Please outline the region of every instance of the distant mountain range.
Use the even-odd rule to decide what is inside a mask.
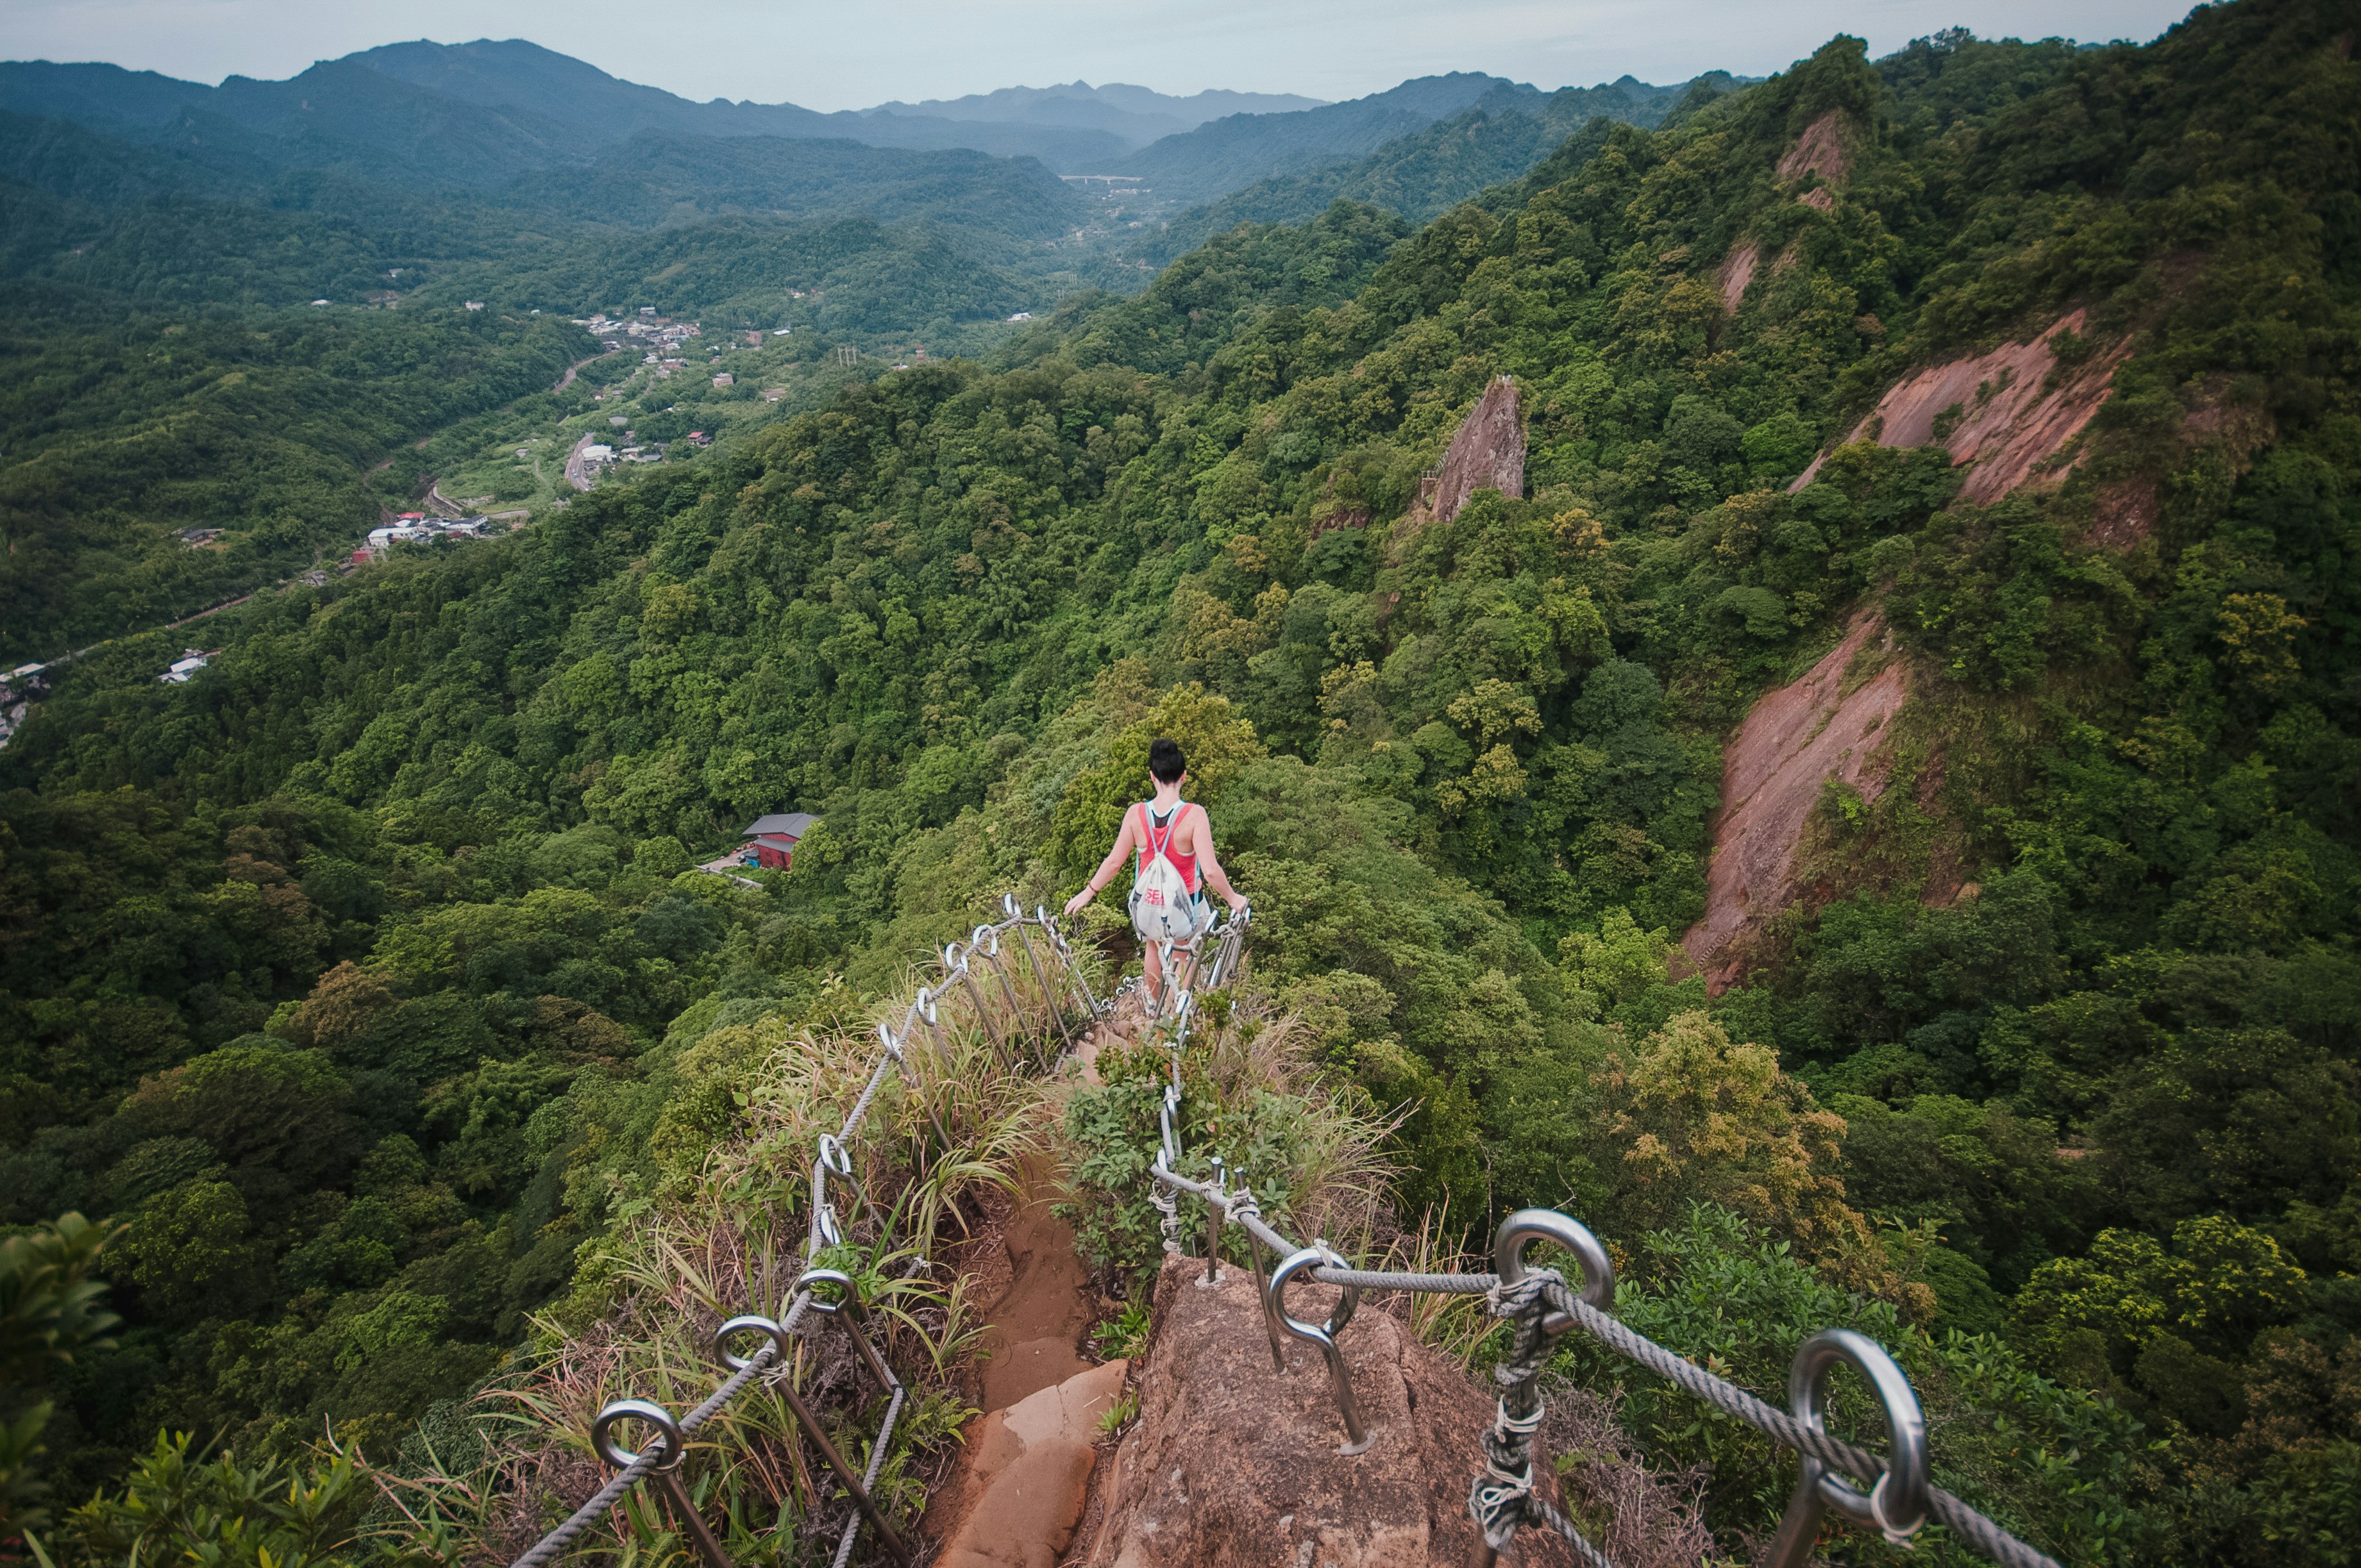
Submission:
[[[1325,101],[1297,95],[1208,90],[1185,97],[1164,94],[1133,84],[1109,83],[1095,87],[1079,81],[1046,88],[1009,88],[952,100],[928,100],[918,104],[887,103],[859,113],[865,115],[928,116],[958,122],[1011,122],[1101,130],[1142,148],[1167,136],[1186,133],[1211,120],[1235,115],[1282,114],[1321,107]]]
[[[969,239],[911,241],[913,257],[963,245],[969,270],[1016,268],[1057,288],[1133,285],[1144,267],[1242,221],[1298,222],[1346,197],[1421,218],[1523,174],[1594,115],[1653,126],[1694,96],[1728,90],[1727,76],[1666,88],[1630,80],[1553,93],[1477,71],[1426,76],[1348,103],[1213,90],[1179,97],[1128,84],[1073,82],[823,115],[788,103],[694,102],[522,40],[398,43],[322,62],[284,82],[233,76],[216,87],[102,63],[0,62],[0,274],[86,280],[160,298],[199,299],[227,277],[253,299],[350,291],[373,266],[515,262],[522,240],[660,231],[678,236],[682,258],[714,256],[767,225],[831,225],[835,249],[871,257],[884,241],[852,225],[955,225]],[[654,289],[671,262],[642,246],[583,237],[583,255]],[[319,263],[289,273],[278,254],[239,253],[236,236],[291,226]],[[268,224],[155,209],[160,197],[280,214]],[[664,298],[737,298],[752,286],[734,273],[709,287],[664,280]],[[818,280],[800,239],[774,258],[780,289]],[[204,236],[190,255],[149,243],[165,232]],[[571,250],[549,283],[579,275]],[[1076,175],[1126,176],[1120,183],[1087,185]],[[684,231],[725,225],[712,244]]]

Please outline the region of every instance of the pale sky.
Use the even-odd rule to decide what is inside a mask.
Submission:
[[[213,83],[232,73],[283,79],[316,61],[393,40],[522,37],[631,80],[692,97],[787,101],[822,111],[1076,80],[1128,82],[1179,94],[1215,87],[1348,99],[1444,70],[1481,70],[1545,88],[1595,83],[1625,73],[1664,83],[1718,68],[1760,76],[1784,68],[1839,31],[1866,37],[1874,55],[1953,24],[1989,37],[2149,39],[2188,12],[2184,0],[0,0],[0,59],[106,61]]]

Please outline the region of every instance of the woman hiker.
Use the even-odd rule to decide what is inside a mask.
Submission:
[[[1193,961],[1193,944],[1213,918],[1203,892],[1207,884],[1235,912],[1245,908],[1247,901],[1233,888],[1216,856],[1208,816],[1202,806],[1180,798],[1187,773],[1183,751],[1174,740],[1159,738],[1151,742],[1148,757],[1153,797],[1128,809],[1112,849],[1085,887],[1064,906],[1070,919],[1099,894],[1129,857],[1136,857],[1134,886],[1127,901],[1132,921],[1145,949],[1145,978],[1151,1009],[1160,1007],[1162,943],[1182,944]]]

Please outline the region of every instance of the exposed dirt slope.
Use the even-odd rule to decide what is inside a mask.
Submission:
[[[1752,241],[1746,241],[1734,247],[1721,265],[1718,276],[1719,286],[1728,310],[1735,313],[1751,284],[1761,258],[1760,249]]]
[[[2028,343],[2001,345],[1988,353],[1922,368],[1890,388],[1874,411],[1846,437],[1848,443],[1864,440],[1873,429],[1879,444],[1894,448],[1941,444],[1958,464],[1974,464],[1961,489],[1962,499],[1986,505],[2041,474],[2042,466],[2084,428],[2109,395],[2113,372],[2132,349],[2130,335],[2094,353],[2045,390],[2058,360],[2051,345],[2061,333],[2080,333],[2086,319],[2078,308]],[[1791,484],[1798,491],[1817,476],[1825,454]],[[1948,433],[1938,436],[1938,421],[1947,423]]]
[[[1523,495],[1526,444],[1516,387],[1509,377],[1496,377],[1458,430],[1445,454],[1429,504],[1434,520],[1448,523],[1477,489],[1492,488],[1513,499]]]
[[[1831,110],[1816,118],[1803,132],[1777,166],[1776,175],[1784,182],[1792,182],[1816,173],[1825,181],[1840,184],[1849,171],[1850,157],[1845,139],[1849,126],[1842,111]]]
[[[1730,740],[1708,884],[1708,911],[1682,938],[1687,956],[1708,972],[1709,986],[1717,994],[1738,976],[1752,932],[1793,900],[1793,861],[1804,826],[1828,779],[1839,779],[1872,800],[1884,785],[1883,775],[1872,764],[1886,726],[1908,696],[1906,676],[1900,662],[1891,662],[1847,693],[1846,677],[1856,659],[1888,648],[1878,615],[1866,610],[1855,618],[1841,642],[1798,681],[1763,695]]]

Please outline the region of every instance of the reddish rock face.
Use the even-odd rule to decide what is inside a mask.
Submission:
[[[1323,1360],[1309,1343],[1289,1340],[1289,1374],[1274,1373],[1252,1276],[1227,1266],[1218,1286],[1201,1288],[1202,1260],[1168,1259],[1156,1291],[1157,1335],[1138,1385],[1141,1416],[1118,1450],[1092,1563],[1119,1568],[1405,1568],[1465,1563],[1477,1536],[1465,1507],[1469,1483],[1482,1463],[1478,1438],[1493,1406],[1454,1365],[1413,1341],[1395,1320],[1366,1304],[1340,1337],[1361,1409],[1378,1436],[1368,1452],[1347,1458],[1335,1452],[1345,1438]],[[1537,1564],[1571,1563],[1563,1543],[1528,1530],[1518,1534],[1513,1561]],[[1325,1288],[1304,1287],[1290,1295],[1290,1309],[1304,1316],[1333,1296]]]
[[[1793,900],[1792,866],[1805,823],[1827,779],[1839,778],[1874,800],[1885,782],[1871,764],[1884,739],[1883,727],[1901,709],[1908,692],[1902,663],[1891,663],[1849,694],[1842,692],[1847,671],[1883,630],[1873,611],[1856,618],[1843,641],[1798,681],[1763,695],[1730,740],[1708,885],[1708,911],[1682,938],[1688,958],[1708,972],[1708,986],[1717,995],[1735,979],[1745,936]]]
[[[1725,259],[1718,274],[1718,281],[1727,310],[1734,313],[1738,309],[1753,278],[1761,258],[1760,249],[1752,241],[1746,241],[1735,247]]]
[[[961,1496],[950,1509],[959,1519],[938,1561],[939,1568],[1055,1568],[1083,1511],[1099,1421],[1118,1399],[1129,1363],[1117,1359],[1033,1393],[1006,1409],[988,1413],[968,1435]]]
[[[1874,427],[1878,444],[1894,448],[1941,444],[1958,464],[1974,464],[1960,490],[1962,500],[1987,505],[2035,477],[2042,465],[2084,428],[2109,395],[2114,370],[2132,350],[2130,336],[2097,353],[2051,388],[2048,379],[2057,361],[2051,343],[2061,333],[2081,331],[2085,313],[2077,309],[2029,343],[2003,345],[1986,354],[1922,368],[1889,389],[1873,412],[1848,435],[1847,442],[1863,440]],[[1823,454],[1789,488],[1799,491],[1817,475]],[[1938,436],[1936,426],[1949,412],[1948,429]]]
[[[1825,182],[1840,183],[1849,172],[1850,157],[1845,142],[1848,126],[1842,111],[1828,110],[1802,131],[1795,144],[1784,155],[1775,171],[1782,182],[1793,182],[1816,172]]]
[[[1526,445],[1516,388],[1509,377],[1495,378],[1460,428],[1444,455],[1432,501],[1433,515],[1438,521],[1450,522],[1477,489],[1492,488],[1511,499],[1522,498]]]

